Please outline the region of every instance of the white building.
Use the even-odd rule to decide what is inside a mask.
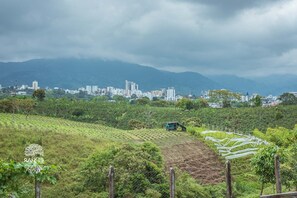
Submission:
[[[151,91],[152,98],[153,97],[158,97],[159,98],[163,96],[164,92],[161,90],[155,90]]]
[[[38,81],[33,81],[32,84],[32,89],[36,90],[39,89],[38,85]]]
[[[91,91],[93,94],[98,92],[98,86],[94,85],[93,84]]]
[[[77,94],[81,91],[77,90],[71,90],[67,89],[66,88],[65,93],[72,94]]]
[[[125,89],[126,95],[130,97],[130,96],[134,94],[139,95],[139,90],[138,92],[139,87],[138,84],[135,83],[127,80],[125,82]]]
[[[23,91],[19,91],[15,94],[18,95],[23,95],[21,96],[27,95],[27,92]]]
[[[2,85],[0,83],[0,91],[2,89]]]
[[[85,91],[87,90],[83,87],[79,88],[78,91],[86,92]]]
[[[148,97],[151,101],[153,98],[153,94],[150,92],[146,92],[142,94],[142,97]]]
[[[169,101],[176,101],[176,98],[175,91],[174,87],[170,87],[167,89],[166,96],[166,100]]]
[[[20,86],[19,90],[23,90],[28,89],[28,85],[21,85],[21,88]]]
[[[86,87],[87,94],[91,94],[92,92],[92,86],[88,85]]]
[[[249,95],[247,92],[246,95],[242,95],[241,98],[241,102],[248,102],[249,100]]]

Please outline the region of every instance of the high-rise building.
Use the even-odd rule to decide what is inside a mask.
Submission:
[[[36,90],[39,89],[38,84],[38,80],[37,82],[36,80],[32,82],[32,89]]]
[[[2,89],[2,85],[0,83],[0,91]]]
[[[91,89],[92,93],[94,93],[98,92],[98,86],[94,85],[93,87],[92,85],[92,91]]]
[[[127,80],[125,82],[125,91],[127,96],[130,96],[137,93],[139,88],[138,84],[135,83]]]
[[[169,101],[176,101],[176,98],[175,91],[174,87],[170,87],[167,89],[166,96],[166,100]]]
[[[92,86],[87,85],[86,88],[87,93],[90,94],[92,93]]]

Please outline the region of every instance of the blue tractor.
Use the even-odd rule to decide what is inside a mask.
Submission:
[[[167,122],[165,125],[166,130],[169,131],[177,131],[179,127],[182,131],[186,131],[186,127],[181,124],[178,122]]]

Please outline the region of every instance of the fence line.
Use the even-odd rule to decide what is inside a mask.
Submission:
[[[38,178],[35,178],[35,198],[41,198],[41,182],[36,179]]]
[[[114,192],[114,186],[115,188],[114,183],[114,177],[115,173],[114,168],[113,166],[110,166],[109,175],[109,198],[114,198],[115,193]]]
[[[174,198],[175,196],[175,172],[173,168],[171,166],[170,169],[170,198]]]
[[[231,198],[233,197],[232,194],[232,185],[231,170],[231,164],[229,160],[227,161],[226,162],[226,178],[227,194],[227,198]]]
[[[279,156],[277,155],[275,155],[274,160],[275,177],[276,179],[276,191],[278,194],[282,192],[281,182],[280,169],[280,163]]]

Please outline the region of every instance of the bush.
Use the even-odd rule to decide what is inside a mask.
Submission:
[[[72,113],[72,115],[77,117],[81,116],[85,113],[83,109],[75,109]]]
[[[200,185],[189,175],[185,173],[181,173],[179,174],[181,175],[177,174],[176,187],[176,197],[181,198],[200,197],[206,198],[210,198],[211,197],[209,192],[204,187]]]
[[[200,127],[202,126],[202,122],[200,118],[198,117],[192,117],[185,119],[183,122],[184,124],[189,126]]]
[[[128,123],[130,129],[138,129],[147,128],[147,125],[144,123],[140,121],[135,119],[131,119]]]
[[[164,190],[164,184],[167,186],[165,174],[163,172],[163,161],[159,150],[153,143],[147,143],[140,145],[132,145],[128,144],[117,147],[112,147],[100,153],[95,153],[92,157],[88,159],[83,168],[84,182],[84,189],[94,192],[100,192],[107,191],[107,177],[110,165],[115,166],[115,187],[116,197],[145,197],[153,192],[155,192],[163,197],[168,197],[168,189]]]

